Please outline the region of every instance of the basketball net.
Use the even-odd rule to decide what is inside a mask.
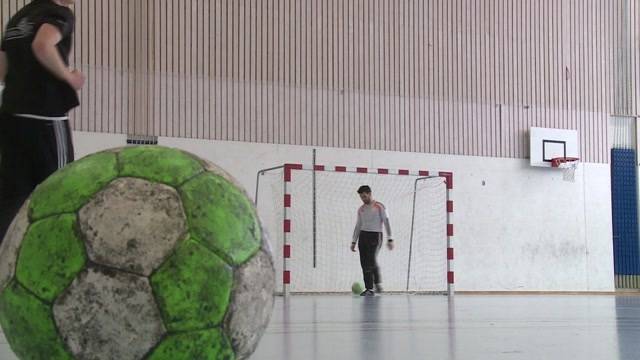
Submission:
[[[579,159],[577,158],[556,158],[552,160],[552,167],[562,169],[563,173],[563,180],[569,182],[575,182],[575,173],[578,167]]]

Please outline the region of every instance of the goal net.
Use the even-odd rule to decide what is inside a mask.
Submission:
[[[292,170],[288,176],[283,168],[259,174],[258,201],[258,212],[268,232],[273,251],[278,277],[278,288],[287,290],[293,293],[333,293],[350,291],[353,281],[363,282],[358,252],[351,252],[350,247],[358,210],[362,203],[356,191],[360,185],[370,185],[374,199],[384,204],[388,211],[395,247],[392,252],[386,248],[386,236],[377,258],[385,291],[438,293],[447,291],[447,188],[444,177],[433,176],[382,174],[361,171],[332,171]],[[289,283],[283,288],[282,281]]]

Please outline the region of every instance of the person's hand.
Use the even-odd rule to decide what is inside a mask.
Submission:
[[[352,243],[350,247],[352,252],[356,252],[356,243]]]
[[[389,239],[387,243],[387,246],[389,250],[393,250],[394,248],[394,243],[392,239]]]
[[[68,76],[67,81],[72,88],[77,91],[81,89],[83,87],[86,78],[82,72],[78,70],[74,70],[70,72]]]

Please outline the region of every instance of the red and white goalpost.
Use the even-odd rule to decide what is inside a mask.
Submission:
[[[349,250],[357,210],[362,204],[356,191],[360,185],[371,185],[374,199],[384,203],[388,210],[396,248],[391,252],[383,246],[378,257],[385,292],[445,293],[451,296],[454,292],[453,248],[452,244],[453,232],[452,216],[453,212],[453,172],[357,167],[286,164],[281,166],[263,170],[258,173],[256,196],[258,211],[268,232],[274,251],[277,272],[282,274],[280,286],[284,295],[291,293],[329,293],[348,292],[354,281],[363,281],[358,254]]]

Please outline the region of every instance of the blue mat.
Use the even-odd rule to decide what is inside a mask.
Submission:
[[[635,150],[627,149],[612,149],[611,155],[612,205],[614,262],[616,275],[640,275],[640,246],[638,234],[638,191]]]

